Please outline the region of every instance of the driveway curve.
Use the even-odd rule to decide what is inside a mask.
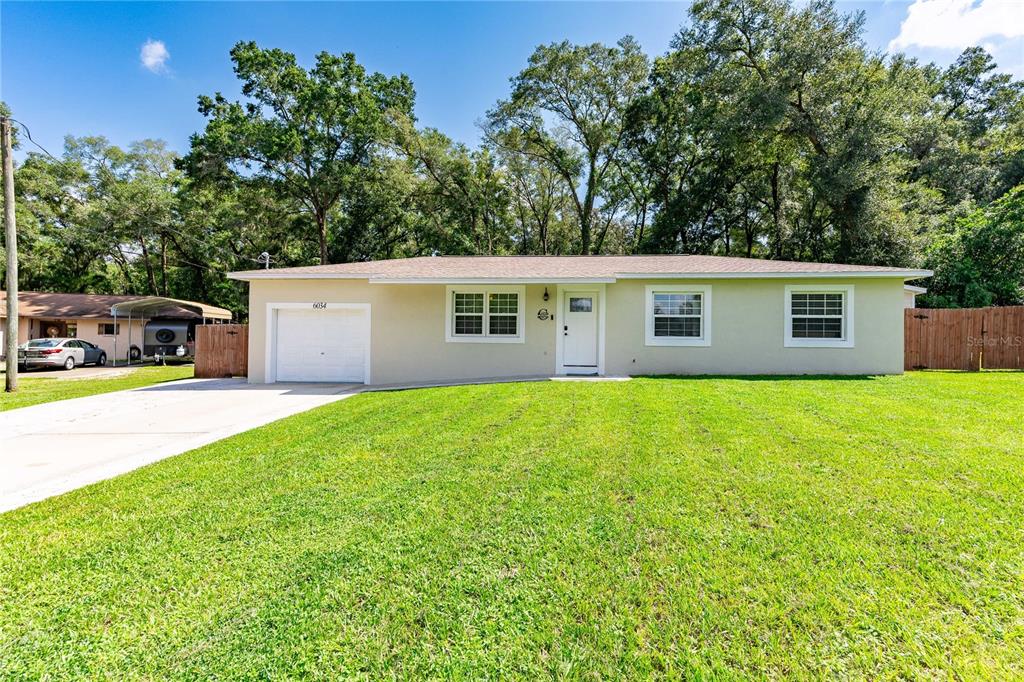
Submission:
[[[303,411],[349,397],[364,387],[352,384],[293,384],[249,385],[242,379],[192,379],[27,407],[0,413],[0,513],[14,508],[128,472],[142,466]]]

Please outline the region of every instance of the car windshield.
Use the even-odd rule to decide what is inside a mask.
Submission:
[[[46,348],[59,346],[63,339],[36,339],[28,342],[28,347],[33,348]]]

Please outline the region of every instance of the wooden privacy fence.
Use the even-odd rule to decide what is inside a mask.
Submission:
[[[217,378],[247,375],[248,335],[248,326],[240,324],[208,324],[196,326],[195,355],[195,364],[194,375],[198,378]]]
[[[904,322],[905,330],[905,369],[952,369],[969,370],[992,369],[1024,369],[1024,306],[965,309],[906,309]]]

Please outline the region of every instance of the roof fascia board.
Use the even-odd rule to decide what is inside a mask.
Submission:
[[[617,273],[616,277],[623,279],[794,279],[817,278],[896,278],[909,279],[932,276],[932,271],[926,270],[901,270],[899,271],[853,271],[839,272],[835,271],[819,272],[802,271],[798,272],[725,272],[703,273]]]
[[[932,270],[895,270],[891,271],[816,271],[776,272],[715,272],[693,273],[617,273],[611,277],[511,277],[507,278],[485,277],[389,277],[377,274],[359,273],[283,273],[279,272],[255,273],[236,272],[226,274],[229,279],[247,281],[270,279],[293,280],[318,279],[339,280],[351,279],[364,280],[377,284],[538,284],[580,283],[584,284],[613,283],[618,279],[791,279],[814,278],[893,278],[914,279],[934,276]]]
[[[369,280],[371,284],[561,284],[576,283],[587,284],[614,283],[615,279],[610,277],[598,278],[539,277],[524,278],[520,277],[499,278],[397,278],[374,277]]]
[[[266,273],[253,273],[237,272],[227,273],[227,278],[242,281],[250,281],[260,279],[369,279],[375,275],[370,274],[358,273],[277,273],[270,271]]]

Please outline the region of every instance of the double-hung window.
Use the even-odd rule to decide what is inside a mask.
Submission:
[[[473,292],[454,292],[454,334],[462,336],[479,336],[484,334],[484,316],[485,294]]]
[[[523,314],[525,287],[496,286],[492,287],[447,287],[447,299],[446,340],[450,342],[505,342],[518,343],[524,341]]]
[[[711,341],[711,286],[646,286],[645,327],[645,341],[647,346],[709,346]]]
[[[785,306],[786,312],[785,347],[853,347],[853,287],[848,285],[825,286],[819,285],[790,285],[785,288]]]

